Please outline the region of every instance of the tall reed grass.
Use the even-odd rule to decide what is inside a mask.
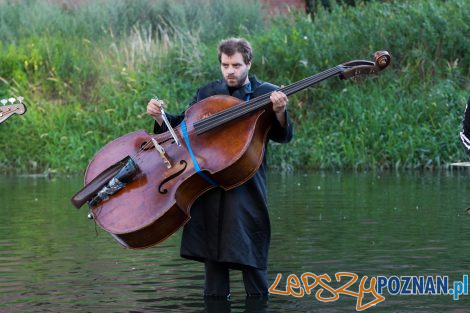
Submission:
[[[16,95],[24,95],[30,110],[24,115],[12,117],[0,126],[3,136],[0,142],[0,172],[49,172],[80,173],[97,150],[112,139],[141,128],[152,131],[152,119],[145,114],[147,100],[155,94],[169,103],[169,111],[182,112],[200,84],[220,77],[215,50],[219,39],[231,36],[244,36],[252,42],[256,57],[251,72],[260,78],[281,85],[286,85],[352,59],[370,59],[374,51],[384,49],[392,53],[392,66],[376,77],[366,77],[348,81],[330,80],[293,96],[289,109],[294,123],[295,138],[290,145],[272,145],[269,156],[272,165],[285,170],[304,168],[436,168],[465,158],[457,138],[470,84],[470,47],[469,2],[462,0],[399,1],[389,2],[369,1],[352,7],[332,4],[329,10],[318,8],[313,17],[295,11],[283,16],[267,17],[258,1],[187,0],[137,1],[85,1],[76,6],[36,1],[0,2],[0,98]]]

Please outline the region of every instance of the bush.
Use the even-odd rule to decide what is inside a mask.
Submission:
[[[470,56],[465,53],[470,47],[470,26],[467,22],[470,2],[462,0],[438,1],[362,2],[352,6],[339,5],[332,1],[328,10],[319,7],[313,17],[297,12],[284,16],[267,17],[257,1],[248,0],[232,2],[208,0],[195,5],[193,1],[120,1],[85,2],[77,6],[52,4],[45,2],[7,2],[0,5],[0,98],[24,94],[29,110],[23,117],[12,117],[0,126],[6,135],[0,143],[0,172],[81,172],[96,151],[112,139],[140,128],[152,131],[152,120],[144,113],[148,99],[155,95],[169,102],[168,112],[182,112],[200,84],[220,77],[215,50],[220,39],[232,36],[244,36],[253,43],[255,56],[252,72],[261,79],[281,85],[286,85],[352,59],[370,59],[374,51],[383,49],[391,52],[393,64],[380,75],[345,81],[334,79],[326,81],[293,96],[289,108],[295,129],[295,139],[288,145],[273,144],[268,155],[273,166],[287,170],[297,168],[436,168],[465,158],[457,137],[470,84]]]

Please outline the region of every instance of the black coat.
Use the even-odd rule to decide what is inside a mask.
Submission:
[[[266,269],[270,237],[270,224],[267,206],[266,171],[266,155],[265,153],[262,164],[256,174],[244,184],[228,191],[219,188],[215,188],[205,193],[197,199],[191,208],[191,220],[184,226],[180,252],[182,257],[203,262],[207,260],[226,263],[235,268],[243,266],[249,266],[261,269]],[[231,95],[245,101],[247,93],[251,93],[250,98],[254,98],[278,89],[275,85],[258,81],[255,77],[250,77],[251,92],[245,86],[234,91]],[[229,90],[224,80],[219,80],[210,83],[198,90],[196,95],[190,105],[214,95],[230,95]],[[293,136],[292,126],[286,110],[286,117],[287,125],[282,127],[273,114],[273,123],[268,138],[277,142],[289,142]],[[184,119],[184,113],[180,115],[168,115],[171,125],[176,126]],[[155,123],[155,134],[167,131],[166,126]]]

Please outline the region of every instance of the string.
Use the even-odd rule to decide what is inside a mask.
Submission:
[[[195,123],[194,127],[201,133],[233,119],[250,112],[258,109],[268,103],[267,99],[270,97],[270,94],[265,94],[251,101],[244,103],[238,105],[224,111],[216,114],[204,120]],[[315,75],[283,88],[279,89],[281,91],[285,91],[286,95],[288,95],[307,87],[315,83],[337,74],[342,71],[338,71],[338,67],[336,67]]]
[[[268,93],[251,100],[245,101],[197,122],[193,124],[193,129],[187,132],[188,135],[196,134],[200,134],[205,132],[220,125],[258,109],[269,103],[270,94]],[[342,66],[337,66],[318,74],[311,76],[280,89],[278,90],[283,92],[288,96],[292,94],[324,80],[328,78],[336,75],[342,72]],[[172,138],[171,133],[168,132],[154,136],[150,135],[149,139],[137,152],[134,156],[136,158],[144,151],[153,147],[152,138],[163,144]]]
[[[266,94],[249,101],[243,102],[200,121],[193,123],[197,133],[200,134],[227,122],[258,109],[269,103],[270,94]],[[294,93],[330,77],[338,74],[342,72],[341,67],[337,66],[323,72],[304,79],[288,86],[283,88],[280,88],[279,91],[283,91],[286,95],[290,95]]]
[[[153,135],[149,135],[148,140],[141,147],[133,156],[130,157],[138,159],[142,153],[149,149],[153,148],[154,146],[153,141],[152,143],[152,138],[156,140],[161,146],[165,145],[168,141],[173,139],[173,138],[169,132],[170,131],[160,134]],[[197,132],[193,129],[187,131],[188,136],[190,135],[197,134]],[[178,136],[179,132],[176,132],[176,133],[179,138],[181,142],[182,138]],[[174,143],[174,140],[169,142]]]

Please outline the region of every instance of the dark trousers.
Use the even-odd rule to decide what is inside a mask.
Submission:
[[[209,261],[205,261],[205,281],[204,294],[205,296],[228,297],[230,294],[229,271],[229,266],[223,263]],[[250,267],[244,267],[240,269],[243,275],[243,280],[247,296],[259,296],[268,294],[268,287],[267,270],[262,270]]]

